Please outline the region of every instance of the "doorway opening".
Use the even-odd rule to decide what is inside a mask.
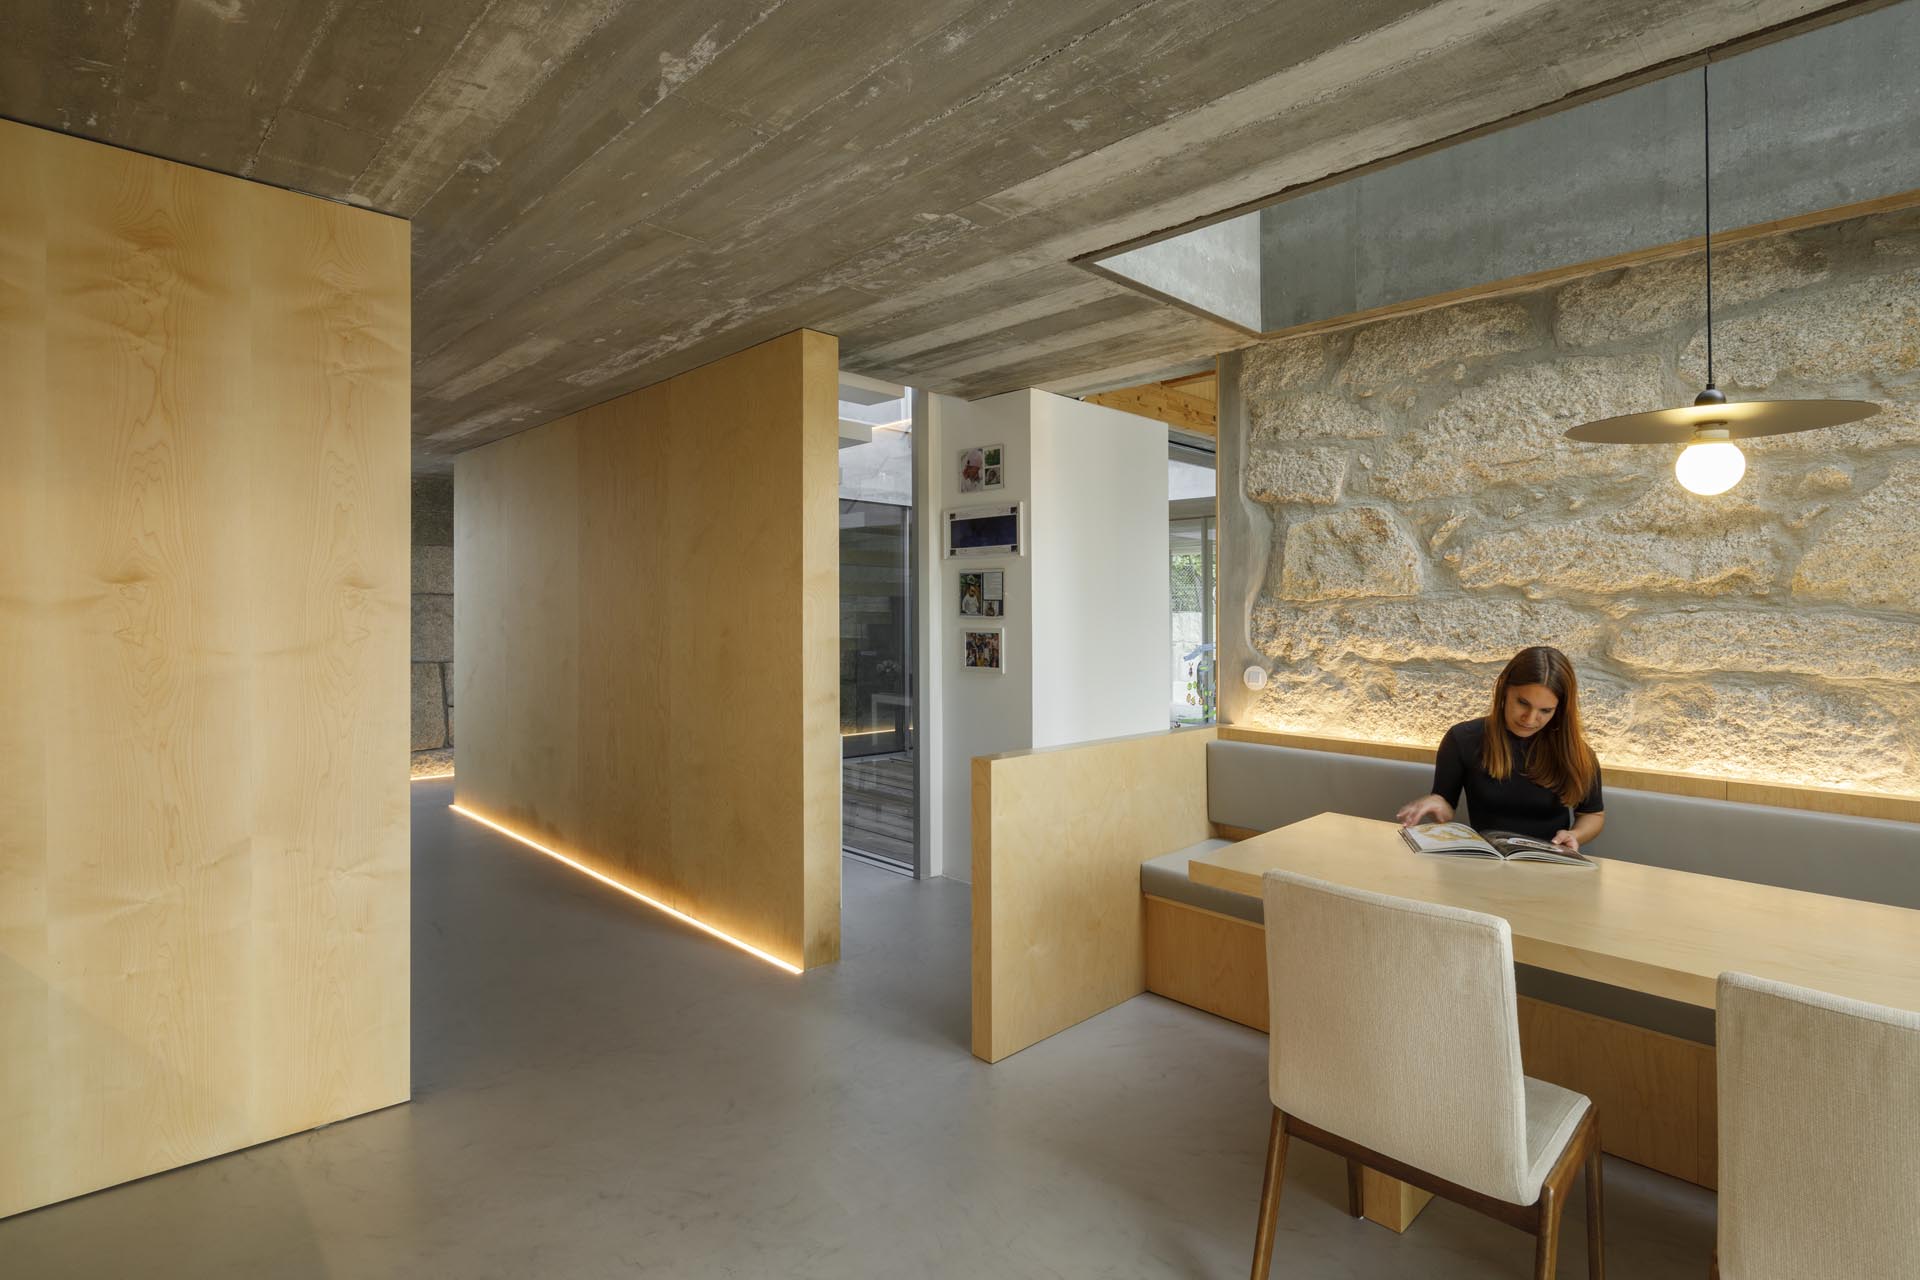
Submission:
[[[905,388],[843,373],[840,388],[840,716],[842,751],[842,845],[844,854],[911,876],[919,872],[916,720],[914,696],[914,573],[913,442],[909,399]]]

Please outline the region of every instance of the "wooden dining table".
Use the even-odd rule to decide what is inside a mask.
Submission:
[[[1910,1011],[1920,1011],[1920,911],[1600,857],[1591,868],[1414,853],[1391,822],[1325,812],[1192,859],[1188,875],[1196,882],[1259,897],[1265,871],[1278,868],[1337,884],[1500,916],[1510,924],[1515,961],[1712,1009],[1718,974],[1738,971]]]
[[[1736,971],[1920,1013],[1920,911],[1595,856],[1592,868],[1415,853],[1391,822],[1326,812],[1192,859],[1188,876],[1197,883],[1260,897],[1264,872],[1279,868],[1344,886],[1481,912],[1509,922],[1515,962],[1713,1009],[1719,973]],[[1403,1231],[1429,1197],[1370,1170],[1367,1175],[1368,1218]],[[1376,1213],[1375,1197],[1396,1203]]]

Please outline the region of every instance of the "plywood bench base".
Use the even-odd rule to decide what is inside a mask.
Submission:
[[[1268,1028],[1268,1015],[1263,932],[1258,924],[1145,894],[1146,988],[1152,992],[1265,1032]]]
[[[1603,1150],[1611,1154],[1709,1188],[1716,1186],[1716,1107],[1714,1050],[1710,1047],[1592,1014],[1521,997],[1519,1015],[1523,1059],[1527,1074],[1588,1095],[1602,1119]],[[1145,904],[1147,990],[1265,1032],[1268,1026],[1263,930],[1257,924],[1148,895]],[[1368,1186],[1368,1217],[1401,1230],[1419,1205],[1405,1206]],[[1383,1218],[1374,1216],[1376,1198],[1381,1202]]]

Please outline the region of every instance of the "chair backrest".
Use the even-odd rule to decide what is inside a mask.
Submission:
[[[1470,1189],[1513,1203],[1531,1203],[1539,1194],[1538,1178],[1529,1188],[1525,1104],[1509,925],[1498,917],[1337,886],[1282,871],[1269,871],[1264,882],[1270,1016],[1270,1090],[1274,1106],[1316,1127]]]
[[[1723,1280],[1829,1280],[1920,1275],[1920,1015],[1730,972],[1719,978],[1717,1004],[1719,1143],[1719,1259]]]

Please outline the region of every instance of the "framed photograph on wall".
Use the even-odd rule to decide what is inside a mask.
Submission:
[[[959,455],[959,492],[968,493],[999,489],[1004,486],[1003,445],[996,445],[963,449]]]
[[[959,576],[958,604],[960,616],[964,618],[982,618],[999,619],[1005,617],[1004,571],[999,569],[964,571]]]
[[[962,665],[964,669],[999,674],[1005,674],[1005,656],[1002,631],[998,629],[984,630],[967,629],[962,631]]]
[[[1023,555],[1024,504],[951,509],[946,514],[945,553],[947,557],[997,555]]]

